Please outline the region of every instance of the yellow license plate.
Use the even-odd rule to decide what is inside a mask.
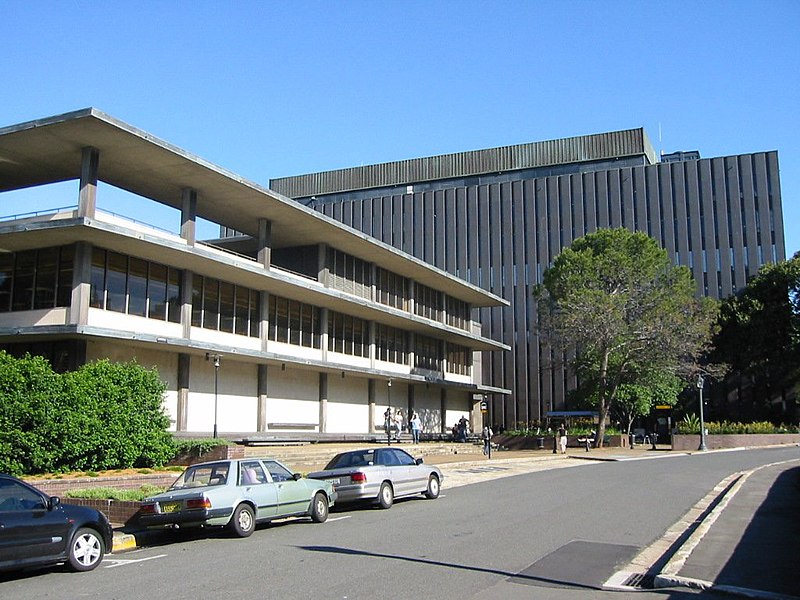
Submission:
[[[161,513],[172,513],[180,511],[181,507],[181,502],[171,502],[167,503],[161,503]]]

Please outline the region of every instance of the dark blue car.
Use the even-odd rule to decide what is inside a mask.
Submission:
[[[113,531],[105,514],[91,508],[61,503],[58,496],[48,496],[34,487],[10,475],[0,474],[0,570],[15,570],[27,567],[66,562],[74,571],[89,571],[98,566],[106,553],[112,548]]]

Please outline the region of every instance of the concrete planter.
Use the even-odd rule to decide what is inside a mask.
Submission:
[[[551,433],[546,435],[536,436],[513,435],[501,434],[493,436],[492,442],[509,450],[530,450],[541,449],[553,451],[554,437]],[[604,447],[627,447],[629,442],[626,435],[605,435]],[[578,435],[567,435],[567,446],[571,448],[579,447],[583,447],[583,444],[579,443],[577,439],[584,439],[584,436]],[[543,443],[538,441],[543,438]]]
[[[800,434],[714,434],[706,436],[706,448],[711,449],[719,449],[749,447],[761,447],[766,446],[800,444]],[[672,450],[685,451],[698,449],[700,442],[700,434],[672,434]]]

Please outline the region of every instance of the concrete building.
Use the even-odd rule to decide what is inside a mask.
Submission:
[[[385,407],[421,414],[425,433],[442,433],[464,416],[479,419],[478,403],[484,394],[508,393],[503,387],[482,385],[480,361],[472,358],[508,347],[482,334],[473,310],[508,304],[498,296],[197,157],[93,108],[0,129],[0,193],[75,179],[75,206],[0,219],[0,347],[17,356],[27,351],[47,356],[60,371],[103,357],[156,367],[168,387],[164,405],[176,432],[247,436],[369,434],[382,426]],[[139,203],[157,202],[175,209],[174,233],[102,210],[98,182],[126,190]],[[196,240],[198,217],[242,233],[216,245]],[[53,197],[53,206],[64,205],[63,198]],[[129,215],[140,216],[132,202]]]
[[[573,375],[564,367],[565,357],[554,354],[537,336],[537,311],[532,291],[555,256],[575,239],[600,228],[623,227],[644,232],[659,241],[676,263],[691,267],[700,293],[720,299],[742,288],[764,263],[785,260],[784,239],[777,151],[704,159],[696,151],[670,154],[669,161],[660,161],[642,128],[343,169],[271,180],[269,187],[365,233],[506,299],[510,305],[480,308],[485,337],[502,340],[512,351],[484,357],[484,381],[513,390],[510,395],[493,395],[490,404],[492,421],[508,426],[541,419],[547,411],[569,409],[566,392],[575,384]]]

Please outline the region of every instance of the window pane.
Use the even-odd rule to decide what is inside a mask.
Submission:
[[[58,248],[47,248],[45,249],[40,249],[37,254],[37,264],[35,278],[34,309],[54,308],[55,304],[55,298],[56,280],[58,264]]]
[[[249,331],[249,302],[250,292],[247,288],[237,287],[236,290],[236,298],[235,302],[236,306],[235,311],[235,333],[242,335],[248,335]]]
[[[93,250],[92,257],[90,292],[90,306],[97,308],[105,308],[105,267],[106,251],[95,247]]]
[[[21,252],[16,254],[16,259],[12,308],[13,311],[29,310],[32,308],[33,300],[33,292],[35,265],[35,251]]]
[[[128,314],[140,316],[146,316],[147,312],[147,287],[148,265],[146,261],[138,258],[130,257],[129,262],[128,293]]]
[[[220,301],[219,310],[220,314],[219,329],[224,332],[233,333],[234,327],[234,285],[226,282],[220,282]]]
[[[301,319],[300,315],[301,303],[292,300],[289,305],[289,319],[290,343],[296,345],[300,345],[300,339]]]
[[[106,281],[107,293],[106,309],[118,312],[125,312],[126,304],[127,257],[123,255],[113,252],[108,252],[108,261]]]
[[[205,280],[203,299],[203,327],[207,329],[219,329],[219,281],[215,279],[207,278]]]
[[[202,326],[203,304],[203,291],[204,277],[197,275],[193,275],[192,282],[192,326],[198,327]]]
[[[149,317],[162,320],[166,320],[167,312],[167,267],[159,264],[150,264],[150,274],[148,288]]]
[[[275,317],[276,335],[276,341],[284,343],[288,343],[288,300],[284,298],[276,298],[276,313]]]
[[[181,294],[181,285],[182,273],[178,270],[169,268],[169,280],[167,294],[169,321],[177,323],[181,322],[181,305],[182,301]]]
[[[0,255],[0,312],[8,312],[11,307],[11,298],[13,283],[14,261],[14,254],[8,253],[4,253]]]
[[[74,246],[61,247],[60,254],[59,271],[58,276],[56,305],[64,307],[71,305],[72,289],[72,283],[74,264]]]
[[[250,298],[249,305],[249,335],[252,337],[259,337],[259,327],[261,319],[260,308],[260,295],[257,291],[251,290],[249,294]]]

